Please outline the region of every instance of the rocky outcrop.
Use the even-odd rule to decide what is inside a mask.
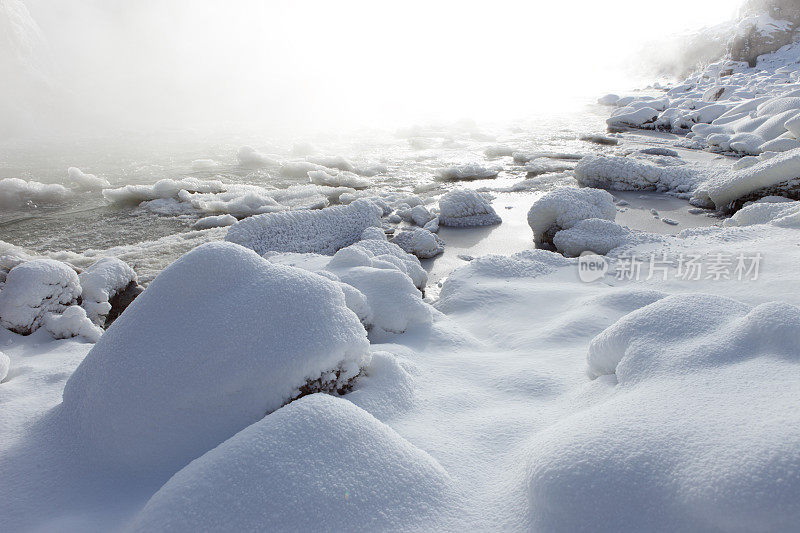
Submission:
[[[756,66],[759,56],[773,52],[795,41],[798,37],[798,29],[800,29],[800,3],[796,0],[749,0],[742,11],[742,19],[738,25],[736,34],[729,44],[729,52],[733,60],[746,62],[752,67]]]

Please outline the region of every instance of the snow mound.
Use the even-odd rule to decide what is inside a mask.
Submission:
[[[455,166],[440,170],[439,175],[440,179],[447,181],[464,181],[495,178],[502,170],[502,167],[496,166],[488,167],[475,163],[469,164]]]
[[[616,217],[616,208],[611,194],[604,190],[587,188],[579,189],[564,187],[550,192],[535,201],[528,212],[528,223],[534,233],[534,240],[537,244],[550,243],[557,232],[571,228],[581,220],[590,219],[603,219],[613,222]]]
[[[92,322],[99,326],[104,326],[108,316],[112,309],[111,301],[116,296],[124,291],[131,285],[136,285],[137,275],[129,265],[116,257],[104,257],[88,267],[78,276],[82,290],[82,300],[81,305]]]
[[[61,202],[68,198],[71,194],[69,190],[63,186],[58,184],[46,184],[35,181],[27,181],[16,178],[5,178],[0,180],[0,207],[13,208],[20,208],[26,206],[30,206],[34,207],[38,204],[47,203],[56,203]]]
[[[103,333],[103,329],[90,320],[84,308],[76,305],[66,307],[62,314],[48,313],[46,314],[43,321],[43,327],[56,339],[65,339],[75,337],[81,337],[90,342],[97,342]]]
[[[727,298],[700,294],[671,296],[626,315],[595,338],[589,348],[589,372],[595,376],[616,375],[599,378],[592,385],[598,396],[594,404],[542,431],[529,442],[527,482],[532,530],[588,530],[627,531],[790,531],[800,518],[800,433],[796,399],[800,389],[800,308],[781,303],[766,303],[753,308]]]
[[[592,252],[596,254],[605,255],[613,249],[632,242],[634,236],[630,230],[606,219],[592,218],[584,220],[580,220],[570,228],[559,231],[553,236],[553,243],[558,251],[569,257],[576,257],[585,252]]]
[[[787,191],[800,188],[800,183],[796,182],[800,176],[800,148],[775,155],[746,168],[738,170],[732,170],[710,180],[705,185],[706,192],[718,209],[725,209],[735,202],[752,195],[760,197],[780,192],[781,187]]]
[[[308,252],[332,255],[338,250],[357,242],[366,227],[380,227],[382,211],[375,203],[362,199],[345,206],[335,206],[316,211],[295,211],[257,215],[238,222],[227,231],[226,240],[252,249],[261,255],[269,251],[288,252]]]
[[[166,268],[109,328],[67,381],[63,395],[62,414],[98,455],[120,467],[172,472],[305,392],[344,390],[371,358],[365,331],[355,314],[346,307],[344,295],[337,284],[309,272],[272,263],[236,244],[220,242],[201,245]]]
[[[0,351],[0,382],[2,382],[8,375],[10,369],[11,363],[10,358],[4,353]]]
[[[282,164],[279,171],[281,175],[292,178],[299,179],[308,178],[309,171],[322,170],[326,167],[305,161],[293,161],[291,162],[287,162]]]
[[[339,170],[338,172],[330,173],[324,170],[311,170],[306,173],[313,184],[335,187],[347,187],[355,189],[362,189],[367,188],[372,184],[369,180],[359,176],[352,172]]]
[[[6,278],[5,284],[0,292],[0,325],[14,332],[25,335],[30,334],[41,326],[46,314],[52,312],[59,313],[64,311],[67,307],[76,303],[81,294],[81,287],[77,273],[64,263],[50,259],[35,259],[18,265],[11,269]]]
[[[413,228],[409,230],[404,230],[400,232],[393,237],[392,242],[396,244],[405,251],[414,255],[421,259],[426,259],[434,257],[444,252],[445,242],[432,232],[422,228]]]
[[[234,224],[238,221],[233,215],[227,214],[222,215],[215,215],[204,217],[196,221],[193,226],[193,229],[198,230],[220,227],[226,227]]]
[[[110,187],[110,182],[104,178],[92,174],[84,173],[81,169],[74,167],[69,167],[67,172],[70,185],[77,188],[90,189],[96,190]]]
[[[356,170],[354,165],[348,160],[342,156],[311,155],[306,158],[307,161],[330,169],[335,169],[347,172],[353,172]]]
[[[198,159],[191,162],[191,166],[192,170],[199,171],[203,171],[214,170],[219,166],[218,162],[212,159]]]
[[[219,193],[227,190],[220,180],[202,180],[190,177],[177,180],[171,179],[162,179],[151,185],[129,185],[112,189],[103,189],[102,194],[109,201],[116,203],[139,203],[159,199],[178,199],[180,191],[207,193]]]
[[[659,116],[659,111],[650,107],[642,107],[637,109],[632,107],[624,107],[615,111],[612,115],[606,122],[610,129],[637,128],[644,128],[648,125],[653,124]]]
[[[722,223],[726,227],[737,227],[761,224],[771,224],[776,226],[800,228],[800,202],[781,198],[767,197],[744,207]]]
[[[238,150],[237,157],[238,161],[241,166],[252,168],[260,168],[268,166],[278,166],[278,162],[270,157],[258,151],[250,146],[243,146]]]
[[[441,197],[439,201],[439,222],[442,226],[461,227],[494,225],[503,222],[489,202],[484,196],[474,191],[465,189],[454,189]]]
[[[439,512],[448,505],[454,493],[449,475],[431,456],[408,442],[392,429],[349,401],[316,394],[291,403],[244,430],[181,470],[153,496],[135,520],[132,531],[257,531],[266,528],[277,531],[346,530],[350,529],[376,531],[426,529],[433,526]]]
[[[670,191],[683,193],[691,191],[697,186],[699,179],[698,174],[691,169],[678,166],[664,167],[657,166],[651,163],[624,157],[588,156],[579,162],[575,169],[575,178],[582,186],[616,190],[654,190],[662,192]]]

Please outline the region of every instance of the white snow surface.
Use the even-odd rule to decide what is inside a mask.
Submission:
[[[164,270],[109,328],[66,382],[60,416],[96,449],[97,459],[124,469],[163,471],[181,467],[299,394],[299,388],[314,380],[338,390],[371,360],[366,333],[355,314],[346,307],[344,295],[336,284],[312,273],[268,262],[251,251],[232,243],[209,243],[193,250]]]
[[[252,249],[261,255],[271,251],[284,252],[308,252],[332,255],[338,250],[356,242],[366,227],[380,227],[381,208],[371,201],[365,200],[357,200],[346,206],[336,206],[314,211],[295,211],[265,214],[247,218],[231,226],[226,236],[226,240]]]
[[[377,531],[423,529],[430,527],[454,498],[452,482],[446,471],[430,455],[411,444],[389,427],[349,401],[315,393],[289,404],[247,428],[193,462],[170,479],[150,500],[134,522],[131,531],[255,531],[267,528],[274,531],[329,530],[352,530]]]
[[[440,179],[447,181],[463,181],[485,179],[495,178],[502,171],[502,167],[496,166],[486,166],[475,163],[460,165],[442,169],[439,173]]]
[[[79,279],[82,291],[82,300],[81,305],[92,322],[100,326],[105,324],[106,318],[111,309],[110,300],[129,285],[137,281],[137,276],[133,269],[125,262],[115,257],[107,257],[100,259],[88,267],[79,275]]]
[[[693,190],[701,179],[699,174],[692,169],[682,166],[659,166],[646,161],[628,157],[602,156],[588,156],[580,161],[575,169],[575,178],[582,186],[618,190],[654,190],[662,192],[672,192],[685,193]]]
[[[67,171],[69,181],[72,186],[77,188],[97,190],[109,187],[110,185],[109,181],[105,178],[99,177],[93,174],[85,173],[80,169],[75,167],[69,167]]]
[[[17,178],[5,178],[0,180],[0,207],[6,207],[17,208],[28,205],[32,205],[56,203],[62,202],[71,196],[71,191],[62,185],[58,184],[46,184],[32,180],[28,181]]]
[[[227,214],[222,215],[213,215],[201,218],[194,223],[193,229],[200,230],[219,227],[226,227],[234,224],[238,221],[233,215]]]
[[[421,259],[428,259],[436,256],[444,252],[445,242],[437,235],[426,229],[420,228],[412,228],[407,230],[403,230],[399,232],[393,237],[392,242],[396,244],[405,251],[414,255]]]
[[[579,221],[569,228],[558,231],[553,237],[553,243],[558,251],[569,257],[576,257],[585,252],[590,252],[603,255],[618,247],[635,242],[641,238],[625,227],[619,225],[610,220],[597,218],[592,218]]]
[[[454,189],[443,195],[439,201],[439,224],[444,226],[461,227],[494,225],[502,222],[501,218],[497,215],[489,200],[480,193],[466,189]]]

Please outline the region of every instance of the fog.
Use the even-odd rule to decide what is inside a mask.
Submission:
[[[637,52],[645,42],[730,19],[735,9],[729,0],[674,0],[660,3],[637,0],[540,2],[499,0],[493,2],[431,1],[378,2],[374,1],[138,0],[0,0],[0,74],[10,81],[0,88],[0,119],[5,137],[37,134],[103,135],[105,131],[183,129],[222,131],[238,128],[280,132],[314,129],[341,129],[355,126],[388,127],[423,120],[468,117],[480,120],[507,119],[552,111],[636,82],[642,68]]]

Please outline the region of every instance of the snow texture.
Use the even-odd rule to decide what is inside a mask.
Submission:
[[[616,208],[613,202],[613,196],[605,190],[587,188],[579,189],[563,187],[550,192],[535,201],[528,212],[527,218],[534,235],[534,241],[538,244],[550,242],[558,231],[569,229],[576,225],[579,221],[587,219],[603,219],[613,222],[616,217]]]
[[[421,259],[426,259],[434,257],[444,252],[445,242],[434,233],[422,228],[413,228],[406,230],[402,230],[393,237],[392,242],[396,244],[405,251],[414,255]]]
[[[364,229],[368,227],[380,227],[382,211],[376,204],[367,200],[357,200],[346,206],[336,206],[316,211],[294,211],[259,215],[247,218],[231,226],[226,236],[226,240],[252,249],[261,255],[271,251],[286,252],[317,253],[329,255],[359,240]]]
[[[575,170],[575,178],[582,186],[600,188],[612,190],[647,190],[685,192],[693,191],[699,180],[697,173],[691,169],[680,166],[661,167],[648,162],[627,157],[589,156],[579,162]]]
[[[439,172],[440,179],[447,181],[463,181],[485,179],[495,178],[502,171],[502,167],[496,166],[488,167],[475,163],[455,166],[444,169]]]
[[[65,339],[75,337],[81,337],[90,342],[97,342],[103,333],[103,329],[90,320],[84,308],[76,305],[73,305],[66,308],[61,314],[49,313],[46,314],[43,321],[43,328],[49,332],[56,339]]]
[[[322,390],[340,390],[370,362],[367,335],[355,314],[346,307],[344,295],[336,283],[299,269],[273,264],[249,250],[231,243],[209,243],[196,248],[165,269],[110,327],[66,382],[61,415],[97,448],[98,456],[122,468],[174,471],[297,396],[310,384]]]
[[[466,189],[454,189],[441,197],[439,201],[439,224],[443,226],[462,227],[495,225],[503,222],[486,198],[479,193]]]
[[[553,243],[558,251],[569,257],[576,257],[585,252],[592,252],[596,254],[605,255],[613,249],[633,241],[633,235],[630,230],[617,224],[610,220],[594,218],[577,221],[571,228],[558,231],[553,238]]]

